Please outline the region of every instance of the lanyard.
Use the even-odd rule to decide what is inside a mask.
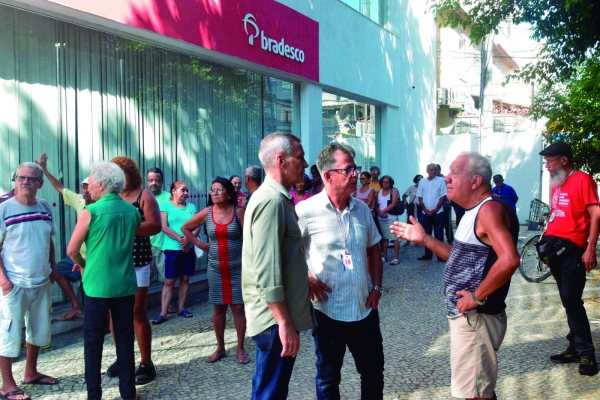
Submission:
[[[337,208],[334,207],[335,210],[339,228],[344,236],[344,241],[345,249],[347,250],[348,248],[347,243],[349,235],[350,229],[351,220],[350,219],[350,209],[348,209],[348,226],[344,233],[343,220],[343,214],[341,219],[340,217],[341,212],[339,212]]]

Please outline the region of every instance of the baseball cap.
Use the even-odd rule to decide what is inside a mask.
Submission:
[[[560,141],[551,144],[542,150],[538,155],[545,156],[566,156],[570,161],[572,158],[572,151],[570,146],[564,142]]]
[[[89,177],[86,177],[81,183],[82,185],[85,184],[89,184]]]
[[[493,182],[500,182],[504,180],[502,175],[500,174],[498,174],[493,176]]]

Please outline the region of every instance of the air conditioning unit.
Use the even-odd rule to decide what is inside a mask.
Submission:
[[[437,104],[440,105],[448,105],[450,104],[451,96],[451,92],[450,88],[438,88],[437,91]]]

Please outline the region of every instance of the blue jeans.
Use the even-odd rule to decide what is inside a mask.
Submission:
[[[252,337],[256,346],[256,366],[252,382],[252,392],[251,399],[254,400],[286,399],[288,394],[288,388],[293,368],[295,362],[295,358],[290,356],[281,357],[282,345],[279,335],[279,329],[278,325],[274,325],[257,335]]]
[[[384,359],[382,339],[379,323],[379,315],[377,310],[372,310],[368,316],[361,321],[347,322],[333,320],[320,311],[315,311],[317,324],[313,331],[317,359],[316,366],[316,392],[318,400],[333,399],[340,399],[339,386],[341,379],[341,370],[347,345],[354,359],[356,368],[361,377],[361,399],[382,399],[384,384]]]
[[[136,399],[135,377],[134,338],[133,313],[135,295],[115,298],[104,298],[90,297],[85,295],[84,310],[85,315],[83,328],[84,342],[85,376],[89,400],[98,400],[102,399],[101,380],[101,366],[103,346],[106,329],[108,310],[112,316],[119,375],[119,388],[122,399]]]
[[[427,234],[432,235],[432,230],[436,239],[444,243],[444,233],[443,229],[444,219],[444,213],[440,212],[432,216],[428,216],[424,213],[421,213],[419,217],[419,221]],[[430,257],[433,255],[432,251],[425,247],[425,256]]]

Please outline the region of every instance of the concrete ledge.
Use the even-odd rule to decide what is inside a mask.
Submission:
[[[51,323],[51,334],[54,335],[80,329],[83,327],[83,320],[67,321],[61,321],[58,319],[69,311],[70,305],[53,308]],[[190,284],[188,293],[188,297],[194,294],[205,292],[208,290],[207,274],[204,272],[190,278]],[[160,306],[161,300],[161,295],[163,284],[162,282],[152,283],[149,289],[148,300],[148,309],[154,308]],[[173,290],[173,301],[178,298],[177,290]],[[179,287],[178,281],[174,287]]]

